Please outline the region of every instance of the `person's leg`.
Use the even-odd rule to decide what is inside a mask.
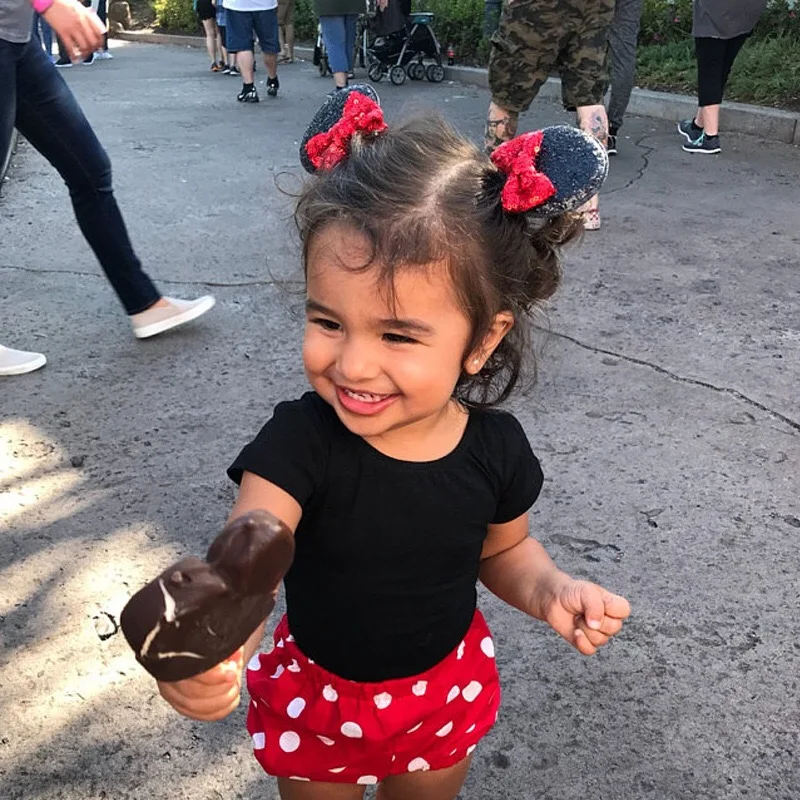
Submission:
[[[213,68],[217,63],[217,32],[215,20],[211,18],[201,20],[205,35],[205,44],[210,62]]]
[[[702,129],[699,135],[718,136],[719,109],[722,99],[724,81],[725,61],[725,48],[726,44],[724,40],[707,37],[696,37],[695,42],[697,65],[698,87],[698,110],[694,120],[695,129]]]
[[[53,39],[53,31],[51,27],[43,17],[40,17],[41,40],[48,58],[52,57]]]
[[[634,83],[636,62],[637,43],[642,11],[643,0],[616,0],[614,18],[608,34],[611,68],[611,90],[608,108],[609,134],[616,136],[623,123],[624,115],[629,103]]]
[[[465,781],[471,761],[471,755],[449,769],[423,771],[391,776],[384,781],[379,787],[376,800],[454,800],[458,795]]]
[[[27,46],[17,66],[16,126],[29,142],[56,168],[67,185],[79,226],[128,314],[136,314],[154,305],[160,298],[159,292],[144,271],[133,249],[122,217],[113,194],[110,161],[72,94],[39,47]]]
[[[253,23],[250,12],[246,12],[226,9],[227,39],[229,53],[233,54],[237,68],[237,72],[231,74],[241,74],[243,86],[237,98],[241,102],[258,102],[258,95],[254,85]]]
[[[278,21],[276,9],[270,9],[253,12],[255,30],[261,50],[267,74],[267,94],[273,98],[278,94],[279,84],[277,74],[277,64],[278,54],[280,50]]]
[[[345,53],[347,57],[347,71],[348,75],[353,72],[358,18],[358,14],[348,14],[344,16],[345,32]]]
[[[542,0],[538,2],[504,4],[498,29],[492,36],[488,73],[489,86],[492,94],[486,122],[484,143],[487,154],[516,136],[519,114],[528,108],[557,61],[563,35],[559,22],[561,7],[559,0]]]
[[[608,141],[608,120],[603,100],[608,82],[608,32],[614,17],[614,0],[593,0],[577,26],[575,35],[569,38],[561,57],[562,94],[565,106],[576,109],[578,126],[585,132],[595,137],[606,148]],[[595,195],[579,211],[583,214],[584,228],[588,230],[596,230],[600,227],[599,196]]]
[[[723,96],[731,70],[736,58],[747,40],[752,33],[749,32],[725,41],[723,60],[722,85]]]
[[[97,11],[97,15],[104,25],[107,24],[107,0],[98,0]],[[104,40],[102,49],[99,52],[102,58],[109,58],[111,57],[108,51],[108,35],[107,31],[104,35]]]
[[[324,42],[328,57],[330,68],[333,74],[334,83],[337,88],[344,88],[347,84],[347,73],[349,69],[348,57],[345,51],[346,31],[345,16],[341,15],[332,16],[324,15],[319,18]]]
[[[284,45],[286,49],[286,58],[288,63],[294,63],[294,29],[293,20],[295,0],[287,0],[286,7],[284,29]]]

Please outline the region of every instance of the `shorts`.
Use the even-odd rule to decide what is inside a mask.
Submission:
[[[501,694],[491,635],[482,614],[476,611],[473,621],[461,644],[438,664],[420,675],[377,683],[360,683],[337,677],[307,658],[297,647],[284,616],[274,634],[275,647],[270,653],[255,655],[248,665],[247,683],[251,698],[247,721],[256,759],[270,775],[291,779],[356,784],[376,784],[390,775],[449,768],[470,755],[479,741],[496,722]]]
[[[234,53],[253,50],[253,38],[257,37],[262,53],[276,53],[280,50],[276,9],[253,11],[239,11],[228,8],[226,14],[228,50]]]
[[[196,5],[197,14],[201,21],[216,19],[216,9],[210,0],[197,0],[197,7]],[[222,0],[217,1],[222,2]]]
[[[295,0],[278,0],[277,15],[278,13],[278,23],[280,27],[293,24],[293,20]]]
[[[558,69],[562,82],[562,97],[565,107],[572,108],[602,104],[608,84],[607,34],[614,17],[614,0],[516,0],[510,4],[504,4],[498,30],[492,36],[488,75],[493,102],[506,109],[517,113],[527,110],[542,85],[554,70]]]

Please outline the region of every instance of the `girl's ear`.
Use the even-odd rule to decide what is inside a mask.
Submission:
[[[488,331],[481,342],[468,356],[464,363],[464,371],[472,376],[478,374],[499,344],[514,325],[514,318],[511,312],[502,311],[497,313],[491,323]]]

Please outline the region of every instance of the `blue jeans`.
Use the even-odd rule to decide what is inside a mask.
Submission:
[[[109,159],[67,85],[35,39],[25,45],[0,40],[0,143],[0,153],[5,153],[14,127],[55,167],[67,185],[79,227],[128,314],[134,314],[149,308],[161,295],[144,271],[133,249],[121,214],[113,194],[111,164]],[[3,241],[4,250],[10,243]]]
[[[33,33],[40,41],[48,57],[52,54],[53,36],[53,32],[51,27],[47,22],[39,13],[34,14]]]
[[[346,73],[352,71],[358,14],[347,14],[334,16],[319,16],[323,38],[331,71],[335,73],[340,72]]]

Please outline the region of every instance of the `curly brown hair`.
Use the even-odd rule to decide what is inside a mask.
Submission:
[[[382,134],[370,138],[354,137],[349,157],[332,169],[317,174],[303,190],[294,213],[302,244],[303,264],[306,274],[311,241],[329,224],[342,221],[364,235],[372,253],[364,268],[378,268],[381,283],[391,292],[398,270],[435,267],[447,270],[460,305],[472,325],[464,357],[473,352],[484,339],[497,312],[506,311],[513,315],[514,325],[476,376],[463,372],[455,388],[455,397],[471,406],[488,407],[504,401],[516,385],[529,352],[529,320],[533,312],[556,291],[561,278],[559,249],[577,236],[581,227],[575,214],[565,214],[546,221],[504,211],[499,198],[506,178],[481,152],[440,117],[432,115],[412,119]]]

